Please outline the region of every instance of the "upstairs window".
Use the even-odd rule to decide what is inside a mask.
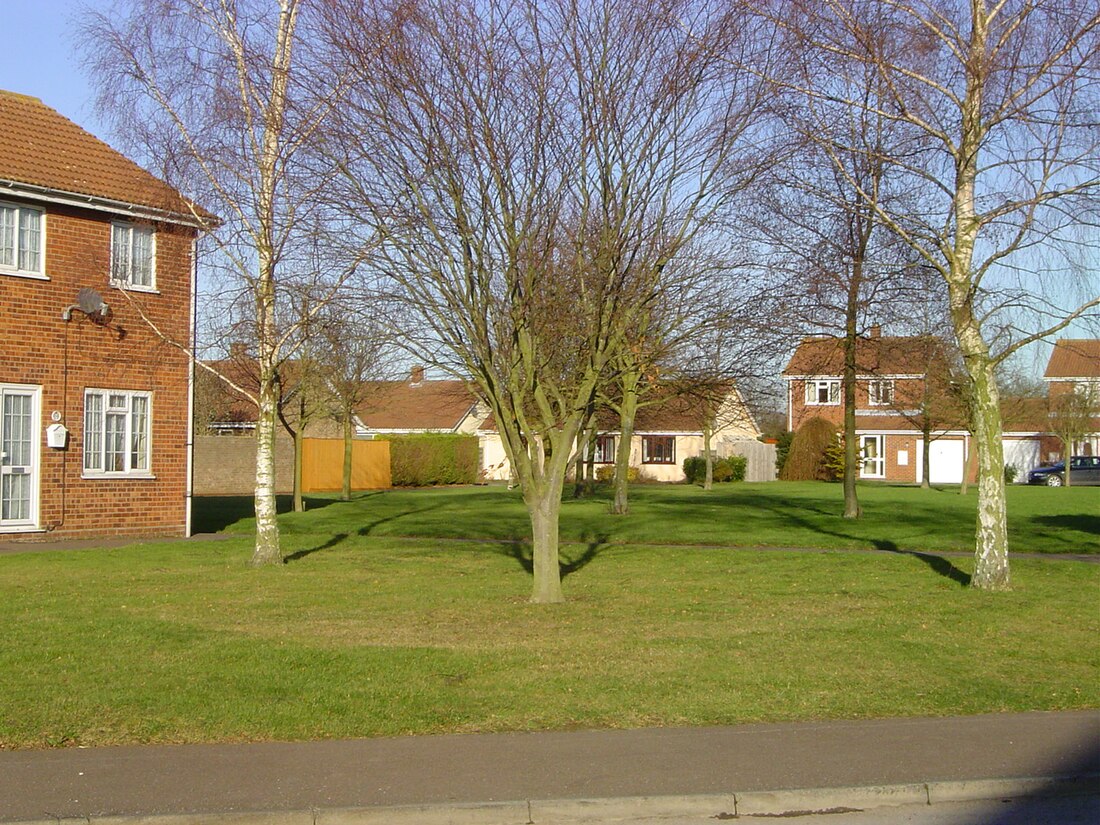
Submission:
[[[151,399],[149,393],[108,390],[88,390],[85,395],[84,446],[84,474],[89,475],[147,475],[150,470],[150,445]]]
[[[112,227],[111,260],[111,282],[117,286],[151,290],[155,289],[154,254],[154,233],[152,228],[138,225],[114,223]]]
[[[0,269],[14,274],[43,275],[43,214],[42,210],[8,204],[0,204]]]
[[[870,380],[868,387],[869,404],[872,406],[887,406],[892,404],[894,399],[894,381],[891,379]]]
[[[826,379],[825,380],[807,381],[805,393],[805,404],[810,405],[836,405],[840,403],[840,380]]]

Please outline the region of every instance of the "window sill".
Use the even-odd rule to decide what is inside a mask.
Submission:
[[[840,400],[835,402],[805,402],[805,406],[840,406]]]
[[[144,472],[138,473],[90,473],[84,472],[80,477],[85,480],[154,480],[158,477],[154,474]]]
[[[22,278],[36,280],[49,281],[50,279],[47,275],[40,273],[29,272],[0,268],[0,275],[4,276]]]
[[[13,525],[0,528],[0,535],[15,534],[46,533],[44,529],[36,525],[31,525],[23,526]]]
[[[122,291],[148,294],[159,295],[160,291],[155,287],[127,284],[128,283],[112,280],[108,284],[113,288]]]

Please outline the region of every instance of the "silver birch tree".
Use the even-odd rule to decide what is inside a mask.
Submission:
[[[1096,255],[1097,192],[1100,186],[1100,10],[1092,0],[970,0],[953,4],[922,0],[808,0],[784,5],[789,14],[778,22],[804,51],[821,55],[824,63],[870,69],[875,83],[885,89],[883,102],[871,104],[865,96],[817,96],[823,105],[872,110],[878,115],[922,132],[927,149],[902,159],[913,185],[930,198],[920,210],[893,211],[880,204],[875,213],[912,249],[915,261],[938,272],[947,295],[952,328],[964,364],[965,392],[977,454],[979,494],[972,587],[1005,591],[1010,585],[1001,417],[995,368],[1020,347],[1051,335],[1100,305],[1098,275],[1088,270]],[[994,331],[1008,329],[1011,335],[998,339]]]
[[[291,352],[302,321],[283,307],[288,290],[317,290],[323,275],[307,265],[311,255],[297,253],[298,240],[320,224],[316,209],[328,175],[308,163],[311,148],[338,100],[339,84],[302,66],[303,19],[310,11],[304,0],[130,0],[109,14],[89,11],[82,28],[87,64],[99,90],[99,106],[116,122],[116,131],[178,188],[219,217],[195,210],[217,252],[217,264],[228,276],[219,287],[245,304],[241,312],[251,324],[258,377],[255,394],[245,394],[257,404],[255,501],[256,541],[250,564],[259,566],[282,563],[275,499],[274,447],[278,400],[278,367]],[[315,293],[311,313],[321,309],[332,284]]]

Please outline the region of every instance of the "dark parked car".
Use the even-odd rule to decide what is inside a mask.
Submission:
[[[1079,456],[1070,458],[1070,486],[1087,485],[1100,485],[1100,457],[1090,456]],[[1041,467],[1031,471],[1028,476],[1028,483],[1032,485],[1063,486],[1065,482],[1065,462],[1059,462],[1049,467]]]

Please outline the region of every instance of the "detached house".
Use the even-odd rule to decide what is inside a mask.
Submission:
[[[929,480],[933,483],[961,483],[972,447],[963,401],[952,383],[950,366],[942,343],[933,337],[885,337],[875,329],[870,337],[857,341],[856,424],[861,478],[916,483],[923,480],[923,446],[926,435],[929,441]],[[1100,340],[1063,340],[1056,343],[1046,374],[1049,397],[1002,397],[1004,464],[1015,466],[1017,482],[1024,482],[1030,469],[1060,458],[1061,444],[1051,431],[1052,402],[1060,393],[1089,390],[1100,384]],[[844,413],[842,388],[843,358],[842,342],[835,338],[815,337],[802,340],[783,373],[787,385],[788,429],[796,430],[812,417],[822,417],[841,431]],[[1076,445],[1078,454],[1095,455],[1100,444],[1100,416],[1096,417],[1096,431]]]
[[[5,322],[0,327],[0,536],[3,540],[108,535],[184,535],[189,530],[191,371],[187,355],[154,334],[142,313],[174,341],[189,342],[193,326],[193,260],[199,221],[180,194],[35,98],[0,91],[0,308]]]
[[[1055,407],[1057,397],[1070,393],[1076,393],[1089,399],[1094,412],[1091,432],[1085,433],[1079,442],[1073,445],[1073,455],[1100,456],[1100,339],[1061,339],[1056,342],[1044,374],[1048,395]],[[1062,444],[1051,435],[1043,439],[1043,457],[1047,460],[1061,459]]]

